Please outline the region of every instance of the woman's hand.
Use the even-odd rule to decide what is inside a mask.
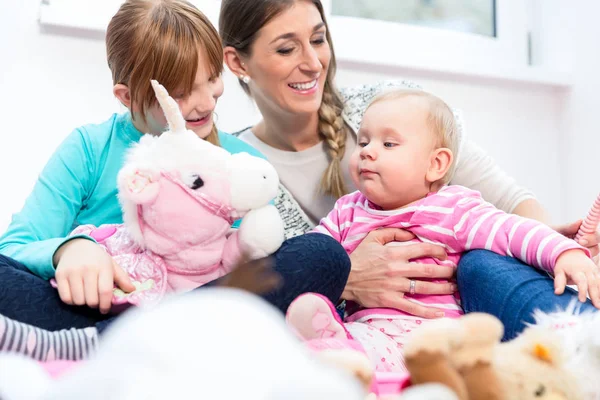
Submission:
[[[600,251],[599,245],[600,241],[600,234],[597,230],[594,234],[588,234],[581,237],[578,242],[582,247],[586,247],[590,252],[597,264],[599,259],[597,257]],[[571,223],[553,227],[557,232],[569,238],[573,239],[577,233],[582,223],[582,219]]]
[[[70,305],[86,305],[92,308],[99,308],[101,313],[106,313],[111,309],[114,283],[125,292],[133,292],[135,288],[127,274],[116,264],[111,256],[98,244],[88,239],[73,239],[62,245],[55,254],[54,259],[56,267],[56,280],[60,297],[63,302]]]
[[[452,294],[458,289],[454,283],[437,283],[418,280],[413,278],[429,278],[450,279],[454,274],[454,269],[433,264],[421,264],[409,260],[424,257],[432,257],[442,260],[446,259],[447,255],[443,247],[425,243],[418,243],[402,246],[384,246],[388,243],[409,241],[415,237],[412,233],[396,228],[387,228],[373,231],[366,237],[350,256],[352,265],[350,275],[342,298],[354,301],[365,307],[387,307],[396,308],[411,314],[425,318],[438,318],[444,316],[444,311],[440,309],[419,305],[404,298],[404,294],[409,292],[411,279],[415,280],[415,294]]]

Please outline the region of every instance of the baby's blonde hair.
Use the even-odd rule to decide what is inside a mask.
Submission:
[[[423,99],[429,104],[429,108],[428,123],[438,140],[436,144],[437,148],[447,148],[453,153],[453,160],[446,174],[442,179],[441,183],[446,184],[452,179],[455,171],[459,145],[459,127],[453,112],[445,102],[436,96],[424,91],[416,89],[394,89],[383,93],[374,98],[367,108],[367,109],[377,103],[384,101],[395,100],[410,97],[415,97]]]

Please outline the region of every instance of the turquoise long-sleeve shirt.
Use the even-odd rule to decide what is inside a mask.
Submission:
[[[55,270],[52,259],[57,249],[66,241],[71,239],[66,237],[76,226],[86,224],[98,225],[116,223],[122,223],[122,213],[117,196],[117,175],[124,161],[126,151],[143,136],[134,126],[129,113],[114,115],[104,123],[86,125],[75,130],[64,140],[49,160],[20,212],[14,215],[7,231],[0,238],[0,253],[21,262],[33,273],[45,279],[54,278]],[[264,158],[256,149],[233,136],[219,132],[220,145],[231,153],[245,152]]]

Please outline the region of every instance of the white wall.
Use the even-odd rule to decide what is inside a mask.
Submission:
[[[520,183],[532,190],[557,221],[562,219],[563,204],[560,195],[560,185],[559,142],[561,134],[560,127],[560,107],[562,95],[558,92],[538,86],[518,85],[482,82],[454,81],[428,78],[421,76],[405,74],[401,76],[419,82],[425,89],[433,92],[445,99],[452,106],[463,110],[467,135],[486,150],[495,160],[504,169]],[[398,77],[394,72],[384,69],[374,73],[365,70],[344,68],[339,75],[339,85],[348,85],[382,79]]]
[[[588,65],[577,64],[578,78],[573,94],[569,96],[540,86],[523,86],[479,80],[433,79],[429,76],[405,75],[390,69],[367,69],[354,65],[341,65],[337,84],[344,86],[399,76],[414,79],[464,111],[469,136],[487,149],[497,162],[521,183],[531,188],[558,221],[578,216],[585,212],[598,187],[584,189],[580,184],[593,181],[593,170],[587,170],[588,175],[583,175],[573,161],[577,160],[581,166],[580,154],[592,155],[595,151],[588,144],[590,140],[599,140],[594,133],[596,122],[590,113],[600,81],[596,78],[595,87],[586,86],[600,66],[593,43],[599,32],[593,14],[582,8],[581,14],[590,22],[579,25],[578,35],[582,39],[577,53]],[[37,175],[56,146],[73,128],[86,123],[102,121],[119,108],[111,93],[110,75],[106,63],[102,37],[79,31],[59,32],[55,30],[43,31],[37,23],[39,0],[0,1],[0,107],[4,128],[3,143],[0,147],[0,166],[3,188],[0,204],[0,230],[4,230],[10,219],[10,214],[20,208]],[[256,121],[259,115],[242,93],[232,76],[226,74],[226,91],[217,109],[219,126],[228,131],[240,129]],[[593,161],[583,161],[590,169]],[[600,11],[600,4],[594,3],[596,11]],[[563,187],[572,193],[565,196]]]
[[[18,210],[35,181],[37,175],[53,150],[64,137],[78,125],[100,121],[119,107],[111,94],[111,78],[105,59],[103,42],[99,40],[41,33],[37,22],[38,0],[9,1],[0,0],[0,112],[3,128],[0,149],[0,167],[2,183],[2,195],[0,199],[0,230],[4,230],[12,212]]]
[[[577,9],[575,33],[577,38],[574,48],[575,55],[574,64],[574,71],[575,83],[569,95],[565,98],[563,134],[561,144],[564,153],[561,158],[562,166],[565,212],[565,217],[569,219],[580,218],[589,208],[600,191],[600,169],[599,165],[600,143],[600,120],[598,116],[598,110],[600,106],[600,54],[598,42],[600,35],[600,28],[597,17],[600,13],[600,2],[589,0],[583,0],[581,5]]]

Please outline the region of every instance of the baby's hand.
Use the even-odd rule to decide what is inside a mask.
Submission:
[[[582,250],[572,249],[561,254],[557,260],[554,270],[555,282],[555,294],[559,295],[564,292],[566,285],[576,285],[578,289],[580,301],[585,303],[588,292],[592,302],[596,308],[600,308],[600,274],[597,266]]]

